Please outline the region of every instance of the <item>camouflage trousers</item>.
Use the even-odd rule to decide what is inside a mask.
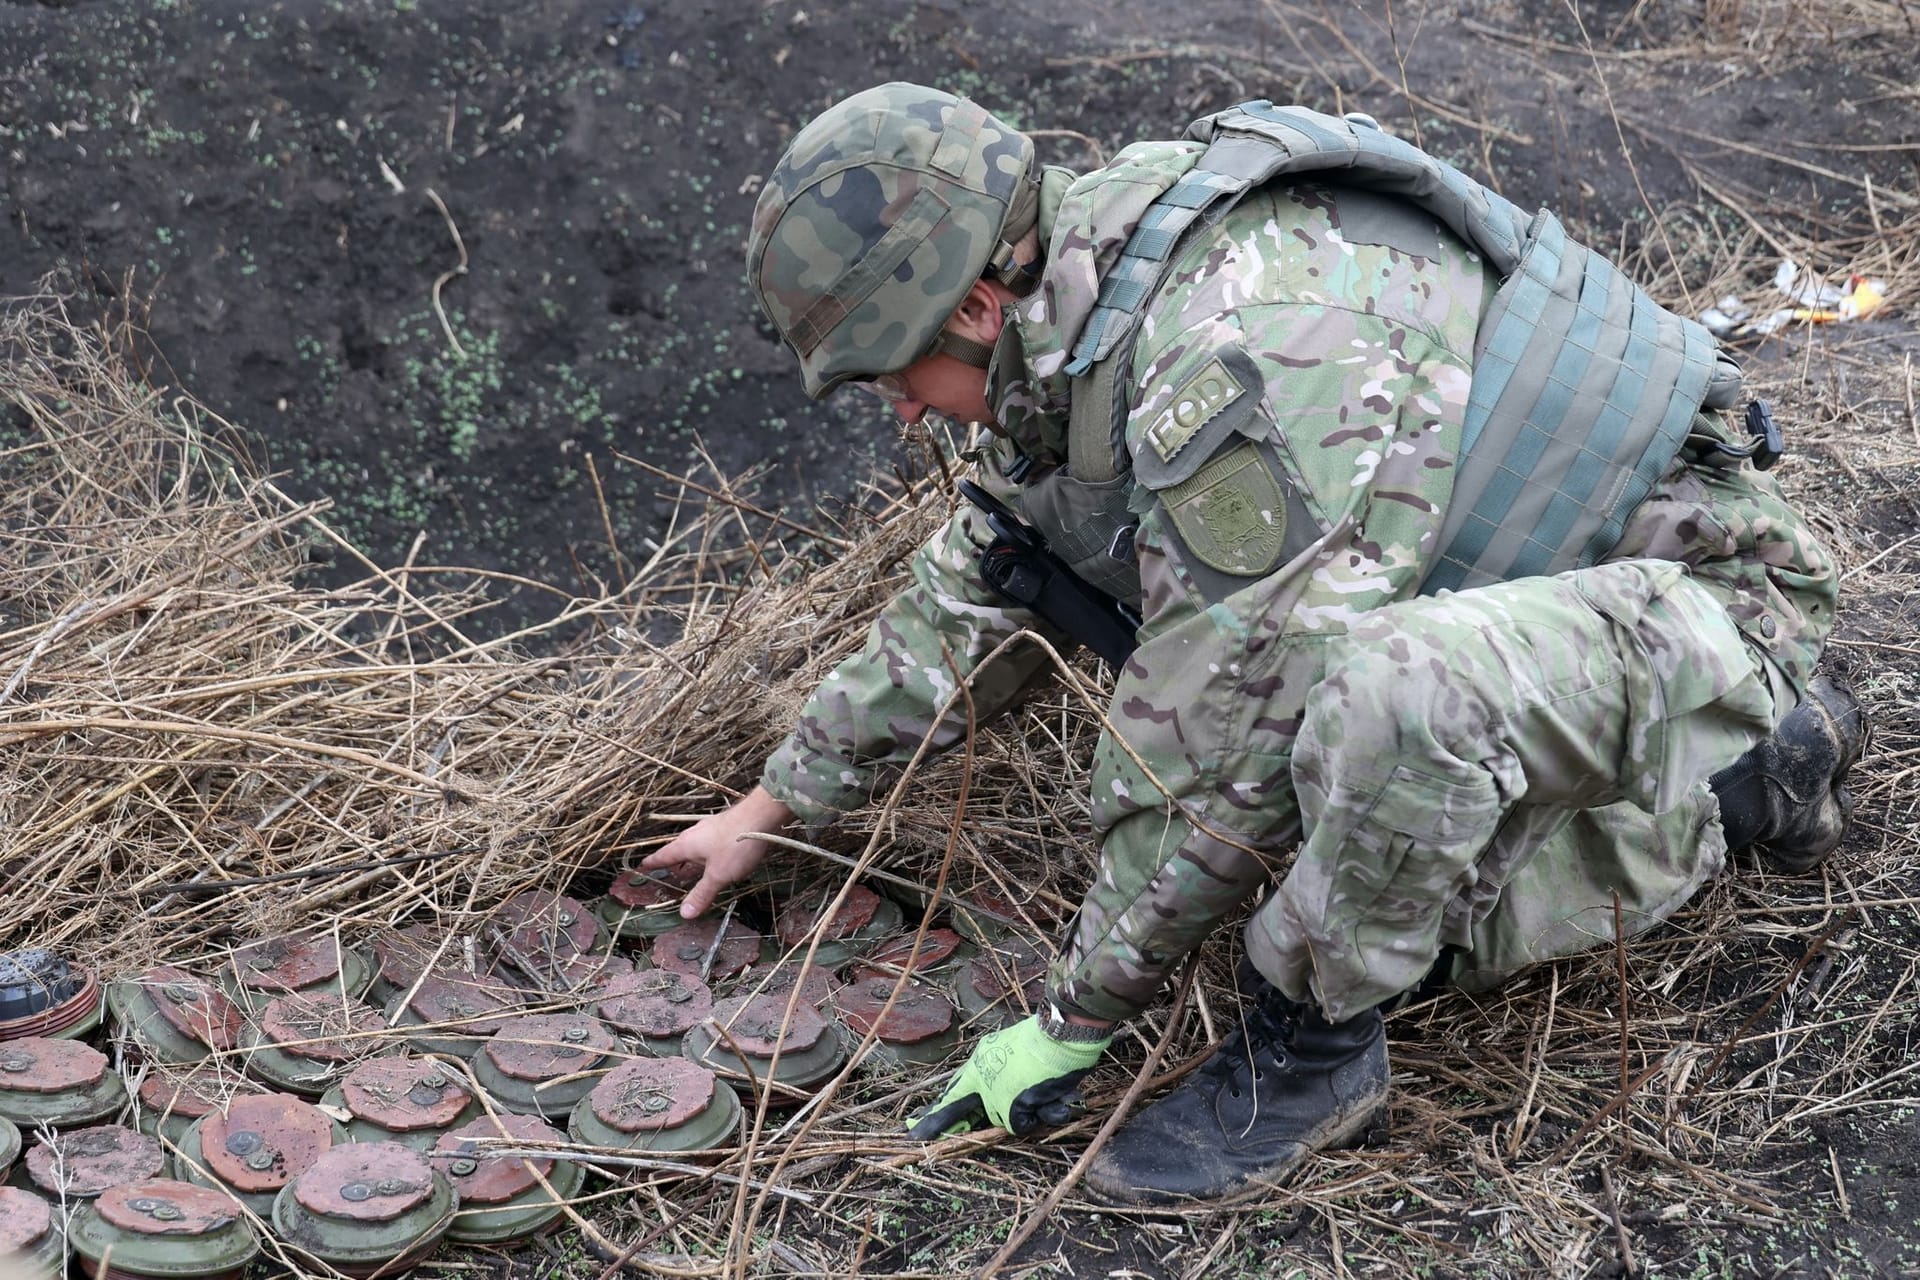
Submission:
[[[1779,668],[1742,639],[1722,600],[1672,561],[1636,560],[1397,603],[1370,614],[1330,647],[1325,676],[1309,694],[1292,767],[1304,832],[1295,863],[1246,928],[1249,959],[1261,973],[1295,999],[1316,999],[1330,1017],[1349,1017],[1419,984],[1448,946],[1464,952],[1455,982],[1487,986],[1522,966],[1612,941],[1616,892],[1629,935],[1663,920],[1720,870],[1727,850],[1706,778],[1766,734],[1799,694]]]

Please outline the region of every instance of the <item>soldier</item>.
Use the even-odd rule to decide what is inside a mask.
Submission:
[[[1255,103],[1196,122],[1183,141],[1138,143],[1086,176],[1035,164],[1030,139],[968,100],[892,83],[840,102],[799,132],[761,191],[749,242],[749,279],[816,399],[848,384],[884,397],[907,422],[933,411],[985,428],[973,455],[981,485],[1033,524],[1083,580],[1140,609],[1136,648],[1121,662],[1093,770],[1092,819],[1101,861],[1035,1017],[986,1037],[912,1132],[924,1138],[986,1121],[1022,1133],[1065,1121],[1115,1026],[1151,1003],[1174,966],[1226,916],[1260,894],[1245,933],[1243,1016],[1206,1064],[1116,1132],[1087,1175],[1093,1189],[1123,1203],[1240,1197],[1280,1183],[1310,1152],[1359,1139],[1389,1092],[1381,1006],[1440,984],[1485,988],[1521,967],[1611,940],[1616,893],[1629,933],[1654,926],[1721,869],[1728,847],[1758,846],[1777,868],[1808,870],[1838,843],[1851,811],[1844,776],[1863,746],[1863,713],[1842,683],[1813,675],[1838,593],[1834,564],[1766,473],[1779,444],[1763,406],[1729,426],[1742,384],[1703,330],[1666,311],[1558,228],[1359,119]],[[1045,605],[1014,606],[981,576],[993,532],[965,506],[912,562],[913,584],[880,615],[864,649],[826,678],[749,797],[695,825],[646,861],[701,872],[683,910],[696,916],[767,852],[745,833],[819,825],[862,801],[929,736],[945,748],[966,732],[952,672],[970,675],[981,714],[1004,708],[1047,664],[1031,644],[980,668],[994,646],[1024,627],[1066,643]]]

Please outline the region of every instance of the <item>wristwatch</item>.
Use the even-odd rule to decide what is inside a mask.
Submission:
[[[1115,1029],[1111,1027],[1087,1026],[1070,1021],[1050,1000],[1042,1004],[1037,1015],[1043,1032],[1052,1039],[1066,1044],[1088,1044],[1101,1042],[1112,1038]]]

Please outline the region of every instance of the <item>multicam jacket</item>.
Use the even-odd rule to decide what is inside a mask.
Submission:
[[[1049,996],[1066,1009],[1120,1020],[1150,1003],[1173,965],[1257,888],[1277,877],[1281,856],[1301,835],[1290,762],[1306,693],[1321,674],[1323,645],[1371,609],[1415,594],[1433,558],[1450,497],[1479,324],[1496,283],[1462,242],[1382,196],[1305,182],[1257,191],[1186,248],[1147,312],[1133,356],[1128,428],[1142,642],[1118,676],[1094,766],[1092,815],[1101,864],[1052,979]],[[883,769],[902,765],[930,732],[937,747],[953,746],[966,731],[963,708],[933,723],[955,680],[1017,629],[1047,627],[1001,602],[979,577],[975,558],[992,534],[964,507],[913,561],[914,583],[876,621],[865,649],[826,679],[763,774],[766,787],[812,825],[869,798]],[[1048,261],[1040,288],[1012,309],[990,377],[1001,433],[983,462],[981,482],[1051,536],[1060,516],[1047,482],[1067,461],[1068,356],[1108,268],[1147,207],[1199,158],[1197,143],[1146,143],[1041,202]],[[1770,483],[1750,468],[1699,476],[1683,456],[1628,527],[1621,552],[1687,561],[1724,595],[1737,621],[1803,683],[1813,647],[1796,645],[1802,607],[1832,607],[1831,569]],[[1028,646],[980,673],[972,700],[982,716],[1006,705],[1046,662]],[[1006,475],[1023,456],[1038,465],[1017,486]],[[1699,432],[1719,434],[1717,415],[1702,415]]]

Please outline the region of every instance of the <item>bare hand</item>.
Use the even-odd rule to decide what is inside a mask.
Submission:
[[[641,862],[642,870],[675,869],[683,871],[696,868],[701,875],[680,906],[682,918],[693,919],[709,910],[723,888],[746,879],[761,864],[769,849],[768,841],[739,838],[747,832],[776,832],[794,819],[793,811],[758,785],[730,808],[702,819]]]

